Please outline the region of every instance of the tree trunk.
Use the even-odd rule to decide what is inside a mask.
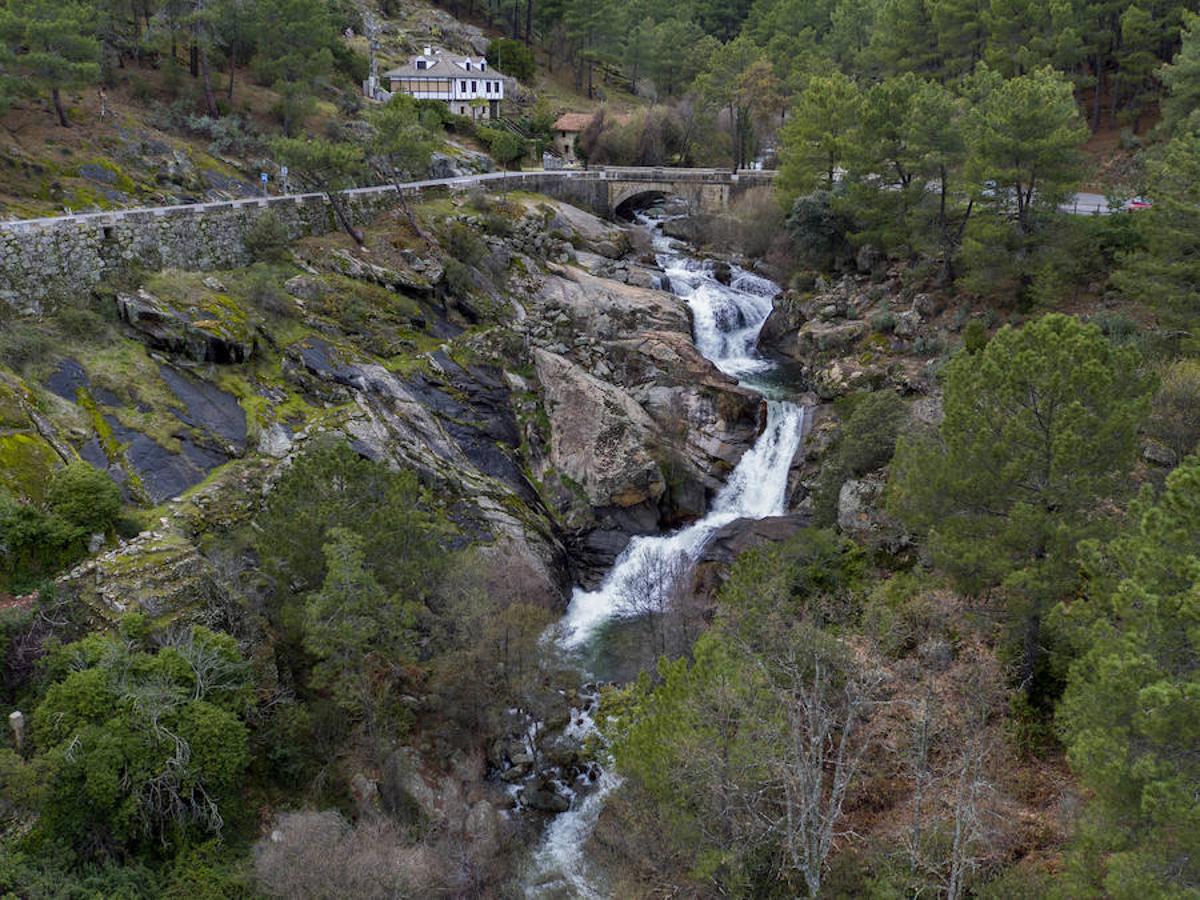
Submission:
[[[234,93],[236,66],[236,44],[231,44],[230,50],[229,67],[229,76],[227,90],[227,99],[231,104],[234,97]]]
[[[204,97],[209,116],[214,119],[220,118],[220,112],[212,86],[211,74],[207,50],[201,50],[199,58]]]
[[[1040,654],[1040,633],[1041,619],[1040,614],[1034,612],[1027,618],[1023,644],[1022,658],[1020,668],[1020,685],[1028,698],[1032,699],[1035,674]]]
[[[360,247],[364,245],[364,237],[358,229],[354,228],[342,206],[341,199],[335,191],[326,191],[326,195],[339,223],[346,232],[355,242]]]
[[[189,73],[193,79],[198,78],[200,73],[199,54],[199,47],[194,35],[189,50]]]
[[[525,44],[530,47],[532,43],[532,24],[534,0],[526,0],[525,17]]]
[[[60,125],[65,128],[69,128],[70,124],[62,101],[59,87],[56,86],[52,88],[52,100]]]
[[[395,185],[400,208],[410,226],[427,247],[432,247],[434,243],[432,238],[420,225],[401,188],[402,182],[398,173],[393,170],[393,181]]]

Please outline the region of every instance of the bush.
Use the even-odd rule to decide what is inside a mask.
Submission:
[[[255,262],[280,262],[287,259],[290,240],[286,227],[274,213],[268,211],[258,216],[248,230],[244,240],[245,247]]]
[[[914,652],[928,639],[945,635],[945,619],[927,595],[927,585],[919,576],[909,573],[900,573],[876,586],[868,596],[864,605],[864,630],[876,640],[884,653],[893,658],[900,658]]]
[[[1146,426],[1147,433],[1174,452],[1177,461],[1196,451],[1200,442],[1200,359],[1183,359],[1170,364],[1162,374],[1160,386],[1154,397],[1151,414]]]
[[[47,515],[34,507],[18,502],[0,489],[0,590],[22,593],[32,589],[83,555],[76,530],[59,518]]]
[[[454,297],[465,298],[472,293],[474,286],[474,279],[470,268],[454,258],[449,258],[444,261],[444,278],[449,291]]]
[[[256,269],[251,276],[248,290],[250,299],[258,308],[268,315],[279,318],[290,316],[294,309],[291,299],[281,287],[278,279],[269,269]]]
[[[355,86],[366,80],[370,72],[370,63],[369,58],[342,41],[338,40],[333,42],[331,49],[333,53],[335,70],[347,78]]]
[[[851,247],[848,237],[852,225],[847,217],[835,209],[833,193],[827,191],[820,191],[797,197],[785,223],[796,244],[798,262],[807,267],[827,272],[850,257]]]
[[[854,405],[845,418],[826,462],[822,467],[813,491],[814,524],[831,527],[836,521],[840,490],[846,480],[859,477],[886,465],[893,456],[900,427],[908,413],[904,402],[892,391],[886,390],[845,398]]]
[[[334,811],[302,811],[281,814],[269,836],[259,841],[254,847],[254,872],[258,890],[269,897],[386,897],[431,896],[441,893],[431,886],[448,883],[451,854],[436,852],[429,846],[408,843],[396,824],[387,819],[365,820],[355,828]]]
[[[57,471],[51,476],[47,491],[47,504],[49,511],[79,531],[81,535],[109,532],[115,524],[121,510],[121,500],[119,488],[108,474],[99,470],[84,462],[77,462]]]
[[[489,213],[484,216],[482,222],[484,230],[490,235],[494,236],[503,237],[510,235],[513,229],[513,224],[509,218],[499,213]]]
[[[455,222],[447,230],[442,241],[445,251],[454,259],[467,266],[477,265],[487,253],[486,246],[469,226],[461,222]]]
[[[906,405],[895,393],[889,390],[868,393],[857,405],[843,426],[838,455],[852,475],[860,476],[886,465],[891,459],[894,452],[899,429],[907,413]]]
[[[971,354],[977,354],[985,348],[989,339],[987,329],[983,322],[977,319],[972,319],[967,323],[964,333],[964,345],[967,352]]]
[[[1122,313],[1100,312],[1090,317],[1090,322],[1098,326],[1103,333],[1115,344],[1128,344],[1136,338],[1140,330],[1139,324],[1133,319]]]
[[[484,127],[478,129],[478,137],[488,145],[491,156],[500,164],[506,167],[520,160],[527,152],[526,141],[509,131]]]
[[[197,116],[188,116],[187,126],[190,131],[209,138],[209,151],[215,154],[225,154],[242,155],[248,153],[255,141],[247,130],[244,121],[235,115],[215,119],[205,115]]]
[[[893,332],[895,327],[896,321],[894,314],[889,311],[885,311],[873,315],[870,320],[870,324],[873,331],[882,334],[889,334]]]

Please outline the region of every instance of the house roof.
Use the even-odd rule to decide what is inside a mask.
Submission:
[[[388,79],[418,77],[440,78],[455,77],[467,72],[474,77],[481,75],[495,77],[491,70],[480,67],[467,70],[463,64],[469,61],[475,67],[487,62],[483,58],[461,57],[451,57],[442,55],[440,51],[430,56],[417,56],[405,64],[383,73],[382,77]],[[425,59],[426,67],[417,68],[417,60]]]

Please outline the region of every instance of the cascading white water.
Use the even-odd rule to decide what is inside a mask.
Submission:
[[[634,537],[596,591],[575,590],[563,623],[569,628],[566,644],[572,648],[585,644],[601,625],[618,614],[634,580],[647,570],[646,558],[684,556],[695,561],[715,531],[738,518],[762,518],[784,514],[788,471],[802,435],[804,408],[784,401],[768,401],[768,423],[753,447],[746,452],[704,518],[672,535]],[[657,257],[675,293],[686,298],[693,315],[695,343],[702,353],[725,373],[742,378],[773,368],[773,363],[756,355],[757,336],[772,308],[772,299],[778,288],[774,283],[733,266],[729,287],[714,279],[710,264],[672,251],[668,240],[656,232]],[[678,571],[678,567],[662,567],[659,571]]]
[[[645,571],[680,572],[680,566],[647,567],[648,559],[686,557],[689,570],[717,529],[739,518],[762,518],[785,514],[788,472],[803,435],[804,408],[786,401],[769,400],[766,427],[753,446],[743,456],[704,518],[671,535],[634,537],[596,591],[575,590],[565,617],[565,646],[576,649],[588,643],[602,625],[619,615],[632,587]],[[774,283],[733,266],[730,285],[721,284],[713,275],[711,264],[674,252],[670,241],[655,231],[656,256],[675,293],[686,298],[693,315],[695,344],[705,356],[726,373],[745,380],[774,367],[756,354],[757,336],[772,308],[772,299],[778,288]],[[534,857],[534,876],[528,883],[527,896],[602,898],[604,894],[590,880],[581,849],[602,810],[605,796],[621,782],[618,775],[607,769],[592,790],[551,822]]]
[[[649,568],[647,557],[674,558],[684,554],[692,562],[696,561],[712,535],[723,526],[740,518],[762,518],[784,514],[788,470],[800,442],[804,413],[801,407],[781,401],[768,401],[768,425],[753,447],[746,452],[704,518],[670,536],[635,536],[616,562],[601,586],[595,592],[576,589],[563,622],[570,629],[564,640],[569,648],[586,644],[599,627],[619,613],[631,589]],[[679,571],[679,567],[663,566],[656,571]]]

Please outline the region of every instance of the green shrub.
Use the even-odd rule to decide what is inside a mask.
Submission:
[[[501,165],[507,167],[521,159],[527,152],[526,141],[509,131],[483,127],[478,129],[478,137],[488,145],[491,156]]]
[[[281,262],[287,258],[290,240],[286,227],[274,213],[268,211],[258,216],[247,231],[244,241],[245,247],[255,262]]]
[[[232,637],[195,626],[154,647],[138,635],[142,627],[128,629],[122,635],[97,633],[52,651],[45,664],[50,684],[32,716],[32,731],[45,777],[45,793],[38,827],[50,838],[83,848],[101,858],[153,847],[167,848],[185,842],[190,835],[217,833],[241,803],[241,781],[248,758],[248,730],[243,720],[252,701],[250,668]]]
[[[450,257],[467,266],[477,265],[487,253],[487,247],[471,227],[461,222],[454,222],[446,231],[442,239],[443,247]]]
[[[807,267],[822,270],[830,270],[850,257],[851,250],[849,239],[852,224],[846,216],[836,210],[832,193],[824,190],[797,198],[787,219],[786,226],[796,245],[798,260]]]
[[[986,327],[983,322],[977,319],[973,319],[968,322],[963,335],[965,350],[972,355],[978,353],[986,347],[989,337]]]
[[[883,311],[872,316],[870,320],[870,324],[873,331],[882,334],[889,334],[893,332],[895,327],[896,322],[894,314],[889,311]]]
[[[918,575],[911,573],[900,573],[876,586],[864,602],[863,629],[877,641],[882,651],[893,658],[900,658],[913,652],[929,638],[945,635],[945,619],[928,596],[926,582]]]
[[[856,407],[844,424],[840,440],[839,455],[851,475],[860,476],[886,465],[894,453],[899,429],[907,413],[907,406],[893,391],[884,390],[867,394]]]
[[[1159,387],[1154,396],[1150,418],[1146,424],[1147,433],[1174,452],[1177,461],[1196,451],[1200,445],[1200,359],[1182,359],[1171,364],[1163,371]]]
[[[1140,327],[1137,321],[1122,313],[1102,312],[1093,315],[1090,319],[1091,323],[1097,325],[1104,334],[1115,344],[1126,344],[1132,342],[1138,335]]]
[[[848,395],[839,402],[843,417],[843,424],[820,471],[813,493],[813,507],[814,525],[831,526],[836,522],[839,494],[844,481],[862,476],[887,464],[894,453],[899,430],[907,415],[907,406],[891,389]]]
[[[512,234],[513,226],[511,220],[507,217],[498,213],[490,213],[483,216],[482,223],[485,231],[492,236],[504,237]]]
[[[47,506],[49,511],[83,534],[107,533],[114,527],[121,510],[121,500],[119,488],[108,474],[82,462],[75,462],[57,471],[51,476],[47,491]]]
[[[293,311],[292,301],[279,283],[278,277],[267,268],[253,270],[248,287],[249,297],[253,304],[268,315],[276,317],[288,317]]]
[[[474,279],[470,267],[453,258],[449,258],[444,261],[444,276],[446,285],[450,293],[456,297],[464,298],[470,295],[474,287]]]

